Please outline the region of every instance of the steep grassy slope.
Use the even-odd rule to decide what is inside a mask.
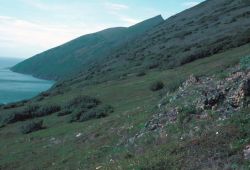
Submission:
[[[114,107],[115,112],[103,119],[93,120],[81,123],[67,123],[68,116],[64,117],[59,117],[55,114],[46,117],[38,118],[44,120],[46,129],[26,135],[22,135],[18,129],[24,122],[19,122],[14,124],[10,124],[0,129],[0,143],[1,147],[0,158],[0,169],[94,169],[98,167],[102,167],[102,169],[157,169],[161,168],[176,169],[188,167],[195,168],[197,164],[205,167],[190,151],[198,151],[193,154],[203,155],[203,159],[209,158],[208,150],[217,153],[235,155],[235,160],[229,161],[223,161],[217,166],[215,163],[214,168],[222,168],[227,166],[231,168],[238,167],[249,166],[243,161],[237,161],[237,156],[240,156],[242,147],[241,140],[236,132],[239,127],[240,129],[246,128],[244,124],[238,124],[223,122],[218,126],[217,121],[206,121],[198,122],[192,126],[206,127],[203,131],[210,129],[209,133],[213,134],[206,138],[202,134],[199,140],[208,141],[207,143],[203,143],[194,150],[191,146],[189,140],[185,140],[181,141],[179,135],[183,132],[173,125],[168,127],[168,142],[161,143],[157,134],[149,135],[144,141],[140,141],[136,148],[133,147],[132,137],[142,130],[147,122],[155,112],[158,102],[161,98],[157,92],[152,92],[149,88],[152,82],[158,80],[162,80],[165,84],[166,90],[178,87],[190,74],[194,74],[198,76],[204,76],[215,75],[220,77],[226,73],[226,68],[232,67],[237,64],[242,56],[250,55],[250,44],[226,52],[203,59],[198,60],[175,69],[163,71],[153,71],[142,77],[138,77],[134,75],[124,80],[112,81],[96,85],[86,86],[82,86],[82,82],[74,83],[59,90],[56,88],[50,91],[41,101],[36,98],[26,104],[31,103],[40,105],[45,104],[56,104],[63,105],[79,94],[93,96],[98,98]],[[217,136],[213,135],[219,130],[220,134],[231,135],[226,138],[222,135]],[[0,111],[2,115],[14,110],[5,110],[2,108]],[[237,148],[230,149],[231,142],[237,143]],[[232,131],[228,126],[235,127],[236,131]],[[239,116],[235,116],[233,120],[238,120]],[[53,93],[60,91],[65,93]],[[161,94],[166,93],[163,90]],[[186,131],[190,130],[188,126]],[[13,109],[20,110],[20,108]]]
[[[161,114],[169,111],[173,104],[177,109],[185,104],[191,105],[189,101],[198,101],[200,97],[207,96],[206,85],[199,96],[191,95],[186,97],[182,92],[182,84],[192,74],[199,77],[204,81],[212,81],[211,77],[219,81],[224,81],[232,72],[242,57],[250,55],[249,32],[249,0],[209,0],[195,7],[168,19],[143,36],[126,45],[114,50],[110,56],[100,59],[89,69],[81,74],[59,82],[50,90],[43,93],[31,100],[0,106],[0,147],[0,169],[136,169],[140,170],[167,169],[249,169],[250,165],[249,159],[244,161],[242,151],[250,141],[249,106],[244,106],[223,118],[222,112],[213,112],[214,107],[207,109],[207,115],[205,119],[196,119],[206,115],[187,115],[193,108],[182,109],[176,121],[169,124],[159,124],[160,130],[153,126],[145,133],[151,120],[157,119],[160,123],[165,121]],[[106,115],[95,110],[98,104],[111,105],[115,111]],[[40,120],[44,121],[43,127],[39,126],[36,132],[24,135],[19,131],[24,127],[34,129],[34,124],[39,124]],[[166,86],[159,92],[151,90],[151,85],[159,81]],[[71,121],[76,115],[77,119],[86,114],[89,119],[82,121]],[[170,96],[171,102],[163,103],[164,99]],[[211,100],[216,99],[218,95],[212,95]],[[232,91],[233,87],[229,87],[230,90],[225,89],[224,91]],[[38,121],[30,124],[30,120]],[[79,97],[86,99],[78,101]],[[185,32],[191,30],[191,34]],[[195,87],[189,91],[195,91]],[[73,108],[73,112],[67,112]],[[249,66],[250,61],[246,61]],[[221,84],[216,84],[220,88]]]
[[[192,8],[171,17],[161,24],[150,31],[144,36],[125,46],[106,59],[98,63],[86,72],[81,73],[88,79],[99,75],[98,82],[101,79],[108,79],[116,77],[120,77],[130,73],[145,71],[157,68],[161,69],[172,68],[190,62],[199,58],[203,58],[231,48],[240,46],[249,42],[250,40],[250,5],[248,0],[208,0]]]
[[[136,38],[142,35],[149,30],[164,21],[161,16],[157,16],[130,27],[126,28],[112,28],[95,33],[83,36],[69,42],[58,47],[51,49],[22,62],[12,68],[13,71],[32,75],[48,79],[60,79],[65,78],[87,68],[91,63],[93,61],[103,58],[109,54],[114,50]]]

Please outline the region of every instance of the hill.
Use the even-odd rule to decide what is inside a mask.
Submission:
[[[241,107],[235,111],[227,113],[227,117],[219,111],[207,109],[203,111],[201,115],[191,107],[183,110],[183,118],[179,117],[174,122],[176,114],[170,111],[176,107],[183,107],[191,102],[203,101],[204,90],[209,90],[208,98],[213,102],[213,91],[214,85],[210,88],[210,82],[220,80],[226,83],[226,79],[233,76],[232,72],[243,56],[250,55],[250,44],[212,56],[198,60],[174,69],[162,71],[155,70],[142,77],[132,76],[126,79],[88,86],[82,86],[83,81],[62,88],[58,87],[52,90],[42,94],[31,100],[7,105],[0,107],[1,116],[1,122],[8,120],[8,124],[2,124],[0,131],[1,158],[0,163],[1,169],[92,169],[100,167],[104,169],[144,169],[222,169],[238,167],[240,169],[248,169],[249,161],[244,159],[243,151],[249,142],[249,108]],[[69,122],[80,109],[78,105],[74,105],[74,113],[61,112],[68,108],[73,103],[81,101],[85,104],[90,103],[78,98],[86,95],[99,99],[104,104],[110,105],[114,108],[113,112],[99,118],[93,118],[83,121]],[[26,134],[31,122],[43,120],[43,126],[41,130]],[[152,92],[149,87],[156,81],[163,81],[166,87],[160,92]],[[200,79],[201,84],[197,83],[182,87],[182,81],[188,80],[191,74]],[[233,90],[243,79],[235,77],[239,80],[234,85],[235,79],[225,87]],[[13,116],[25,113],[33,110],[34,117],[22,116]],[[167,118],[172,115],[174,119],[169,123]],[[202,89],[198,91],[198,98],[195,93],[197,88]],[[168,89],[177,89],[172,92]],[[223,104],[218,106],[219,110]],[[203,83],[205,80],[209,84]]]
[[[248,13],[250,4],[248,0],[208,0],[195,7],[174,16],[149,31],[145,34],[114,50],[111,55],[97,61],[89,68],[81,73],[59,82],[51,89],[29,100],[0,106],[0,143],[1,147],[0,158],[0,169],[136,169],[140,170],[163,169],[249,169],[250,165],[250,118],[250,46],[248,33],[249,27]],[[175,34],[185,32],[192,29],[192,33],[180,38]],[[226,19],[234,21],[225,24]],[[163,44],[166,48],[157,48]],[[204,22],[199,21],[205,16]],[[185,47],[191,50],[183,50]],[[218,20],[212,19],[216,16]],[[191,21],[195,23],[186,24]]]
[[[250,42],[250,20],[248,19],[250,15],[250,6],[249,1],[235,0],[209,0],[169,18],[159,25],[148,32],[143,37],[139,38],[113,53],[112,55],[99,62],[97,61],[89,70],[82,73],[85,78],[95,77],[97,81],[122,77],[132,73],[146,72],[152,69],[167,69],[176,67],[195,60],[201,58],[207,57],[226,50],[243,45]]]
[[[80,71],[87,68],[93,61],[103,58],[108,55],[114,50],[136,38],[142,35],[149,30],[164,21],[161,16],[157,16],[127,28],[123,27],[113,28],[108,29],[95,33],[83,36],[57,47],[44,52],[22,62],[18,64],[12,68],[13,71],[26,74],[30,74],[37,77],[48,79],[52,79],[56,80],[69,77],[69,76],[79,72]]]

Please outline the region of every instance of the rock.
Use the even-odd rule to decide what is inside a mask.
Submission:
[[[193,106],[195,109],[195,113],[193,117],[198,119],[205,120],[213,118],[209,113],[218,114],[219,118],[218,121],[223,121],[227,119],[233,113],[245,107],[250,104],[250,102],[247,97],[250,96],[250,72],[243,72],[238,70],[233,73],[227,78],[223,80],[219,80],[215,77],[200,77],[199,79],[193,75],[192,75],[174,92],[170,94],[166,94],[164,100],[168,99],[168,101],[161,105],[158,105],[158,111],[152,115],[151,119],[146,123],[144,128],[137,135],[136,140],[140,136],[149,133],[157,133],[164,129],[164,127],[171,123],[176,123],[177,119],[180,109],[177,107],[188,106]],[[245,159],[250,159],[250,144],[244,151]],[[215,135],[219,135],[219,132],[215,132]]]
[[[243,150],[244,156],[245,161],[246,160],[250,160],[250,145],[247,145],[245,149]]]
[[[232,96],[229,97],[229,101],[232,107],[236,108],[241,107],[244,103],[244,101],[245,97],[250,96],[250,79],[247,79],[245,80],[240,84],[238,89],[234,92]]]
[[[183,86],[188,86],[198,83],[199,79],[192,74],[193,75],[190,75],[188,79],[187,78],[186,83],[185,81]]]
[[[244,96],[250,96],[250,79],[246,79],[246,81],[245,79],[241,85],[242,92],[244,93]]]
[[[149,129],[152,131],[155,131],[153,130],[157,129],[158,125],[157,127],[157,124],[152,124],[154,125],[151,125]]]

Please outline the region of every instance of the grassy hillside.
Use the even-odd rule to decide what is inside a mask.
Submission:
[[[80,82],[71,84],[64,89],[60,89],[65,93],[58,93],[57,88],[43,95],[43,99],[38,97],[25,104],[48,105],[54,104],[62,106],[69,102],[73,98],[80,95],[88,95],[98,98],[106,104],[111,104],[114,108],[114,112],[104,118],[91,120],[79,123],[68,123],[69,115],[58,117],[56,113],[45,117],[35,118],[44,121],[45,129],[26,135],[21,134],[19,128],[30,120],[7,125],[0,129],[0,143],[1,147],[0,158],[0,165],[1,169],[93,169],[97,168],[106,169],[176,169],[188,167],[191,169],[198,166],[201,170],[207,166],[196,160],[196,153],[206,159],[211,158],[207,152],[211,150],[211,154],[215,154],[214,151],[219,154],[228,154],[236,156],[233,160],[221,160],[221,164],[213,164],[214,168],[238,167],[243,169],[249,167],[249,162],[237,159],[246,143],[249,142],[249,138],[244,138],[235,134],[236,132],[230,130],[229,127],[233,127],[237,131],[241,128],[247,129],[246,124],[235,124],[229,120],[220,125],[215,121],[210,120],[191,123],[192,127],[186,127],[187,131],[195,126],[207,126],[199,136],[194,136],[201,141],[206,133],[214,133],[219,130],[221,134],[230,134],[229,138],[226,138],[222,135],[216,137],[210,136],[208,143],[202,143],[193,154],[187,150],[191,139],[183,140],[178,140],[183,131],[174,125],[167,126],[168,142],[161,142],[160,137],[158,133],[153,133],[145,138],[134,146],[133,137],[145,128],[145,123],[151,119],[152,115],[157,112],[157,106],[162,96],[171,91],[175,91],[180,85],[185,80],[192,74],[199,76],[208,76],[215,75],[220,79],[227,73],[227,69],[236,65],[243,56],[250,55],[250,44],[216,55],[203,59],[198,60],[193,62],[171,70],[161,71],[153,71],[142,77],[134,75],[126,79],[117,81],[111,81],[96,85],[86,86],[82,86]],[[151,84],[158,80],[163,81],[166,87],[160,92],[152,92],[150,89]],[[14,109],[7,109],[1,108],[1,117],[10,112],[21,110],[24,106],[19,107],[17,104],[10,106]],[[249,112],[241,112],[241,121],[248,121]],[[239,116],[231,118],[238,121]],[[229,147],[233,143],[234,149]],[[242,138],[247,141],[241,142]],[[190,154],[186,158],[186,153]],[[216,143],[213,144],[214,139]]]
[[[195,60],[199,58],[203,58],[226,50],[246,44],[250,41],[250,25],[249,16],[250,6],[248,1],[236,0],[209,0],[169,18],[146,34],[146,35],[132,43],[128,44],[103,61],[98,63],[98,60],[89,70],[82,73],[82,76],[88,79],[94,78],[96,81],[105,80],[122,77],[128,74],[138,72],[145,72],[152,69],[162,69],[173,68]]]
[[[18,64],[12,68],[13,71],[21,73],[30,74],[34,76],[48,79],[52,79],[56,80],[66,78],[82,70],[86,70],[92,62],[99,59],[104,58],[116,49],[136,38],[142,35],[146,32],[162,22],[164,21],[160,15],[155,17],[147,20],[130,27],[126,28],[112,28],[95,33],[83,36],[57,47],[44,52],[22,62]]]
[[[147,28],[151,26],[150,22],[146,22],[127,28],[117,28],[82,37],[78,39],[34,57],[16,67],[32,68],[29,73],[35,71],[37,76],[48,76],[52,78],[58,78],[63,75],[81,70],[81,73],[66,77],[56,83],[54,87],[30,100],[18,102],[0,106],[0,169],[125,169],[146,170],[157,169],[161,170],[170,169],[233,169],[250,169],[250,155],[248,147],[250,140],[250,121],[249,116],[250,94],[250,56],[249,32],[250,24],[249,19],[250,3],[246,0],[207,0],[199,5],[170,18],[154,27],[141,36],[141,28]],[[28,63],[37,60],[48,63],[51,58],[55,57],[63,64],[53,63],[49,65],[35,65],[42,70],[37,72]],[[86,50],[80,42],[83,38],[88,44],[89,55],[82,60],[82,53]],[[71,67],[79,61],[84,61],[77,71]],[[120,41],[121,36],[129,35],[128,40]],[[48,71],[50,66],[61,71]],[[84,64],[88,63],[90,67],[80,69]],[[62,54],[66,56],[63,61],[59,59]],[[157,17],[152,20],[158,22],[161,18]],[[98,56],[107,52],[105,56]],[[72,56],[78,59],[73,61]],[[62,64],[66,70],[61,69]],[[80,48],[80,52],[75,49]]]

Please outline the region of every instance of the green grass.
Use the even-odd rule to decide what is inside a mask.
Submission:
[[[64,94],[48,98],[37,104],[65,104],[70,100],[79,95],[87,95],[96,97],[105,103],[113,106],[116,111],[104,119],[92,120],[81,123],[66,123],[67,117],[59,117],[52,115],[41,118],[44,122],[46,129],[29,134],[23,135],[17,130],[24,122],[19,122],[0,129],[0,169],[79,169],[94,169],[99,166],[103,166],[103,169],[118,169],[119,166],[125,169],[141,169],[149,167],[161,166],[167,162],[176,163],[175,167],[171,164],[167,164],[168,167],[179,168],[179,161],[187,160],[186,157],[189,150],[178,150],[179,146],[185,147],[187,143],[176,142],[179,137],[180,132],[178,128],[174,127],[169,127],[170,139],[164,145],[154,146],[156,140],[151,136],[142,141],[143,147],[141,151],[134,152],[133,148],[123,145],[127,140],[141,130],[154,112],[156,106],[161,98],[158,92],[152,92],[149,88],[152,83],[159,80],[163,81],[167,90],[174,89],[191,74],[199,76],[217,74],[238,63],[241,57],[250,54],[250,44],[210,57],[198,60],[175,69],[162,71],[153,71],[148,73],[142,77],[132,76],[124,80],[111,81],[97,85],[87,86],[83,86],[82,82],[72,84],[69,91]],[[83,133],[79,139],[75,137],[77,133]],[[205,126],[214,125],[210,122],[203,125]],[[231,137],[232,143],[238,140]],[[207,150],[211,147],[207,145]],[[174,153],[178,151],[178,155]],[[199,125],[202,126],[202,121]],[[111,159],[116,162],[110,161]]]

